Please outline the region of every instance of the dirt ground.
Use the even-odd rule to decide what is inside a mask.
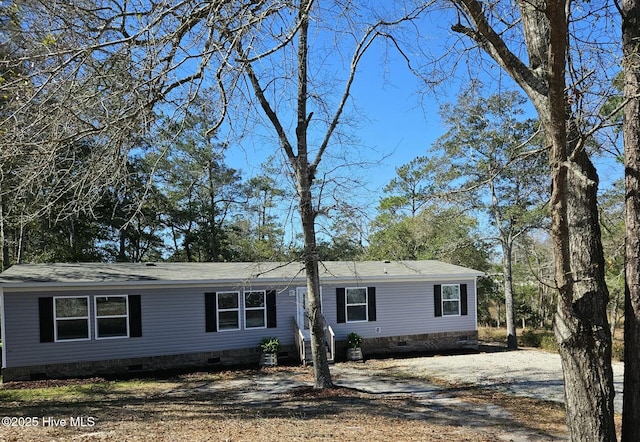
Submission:
[[[425,381],[424,391],[419,394],[374,394],[351,388],[337,388],[325,391],[313,391],[311,368],[295,367],[186,374],[134,384],[122,384],[97,379],[77,382],[77,386],[59,393],[53,382],[5,384],[2,389],[0,441],[280,441],[284,440],[451,441],[536,441],[563,440],[567,437],[564,410],[560,404],[497,393],[472,387]],[[33,398],[20,400],[11,394],[11,388],[33,388],[46,387]],[[358,370],[374,372],[384,367],[385,362],[373,360],[356,366]],[[378,382],[406,382],[402,379],[372,379]]]

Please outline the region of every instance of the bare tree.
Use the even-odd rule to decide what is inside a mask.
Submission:
[[[156,0],[14,0],[19,25],[7,31],[8,38],[23,43],[15,53],[0,60],[2,69],[24,69],[27,77],[0,85],[0,93],[25,83],[15,104],[0,122],[0,148],[3,172],[10,168],[17,178],[10,191],[1,188],[2,202],[28,194],[39,196],[41,203],[32,205],[31,217],[54,204],[60,192],[74,193],[73,204],[60,210],[60,215],[90,209],[96,195],[126,174],[126,164],[133,149],[152,149],[156,146],[140,137],[157,123],[154,109],[161,105],[163,113],[173,115],[176,122],[205,88],[214,114],[209,116],[211,134],[220,128],[234,97],[250,112],[262,111],[270,123],[294,175],[304,238],[304,263],[307,277],[316,387],[321,388],[332,386],[323,339],[317,248],[315,234],[323,172],[319,172],[321,160],[341,141],[339,127],[343,124],[357,67],[364,53],[378,38],[393,41],[388,32],[394,27],[417,17],[427,6],[404,9],[402,3],[375,11],[351,1],[315,2],[311,0],[284,2],[278,0],[232,1]],[[75,157],[74,148],[80,142],[93,144],[81,167],[68,166]],[[310,51],[313,42],[320,51]],[[319,135],[311,141],[310,134]]]
[[[536,109],[549,146],[552,189],[550,204],[554,250],[555,280],[560,295],[555,322],[555,331],[563,364],[567,420],[572,440],[616,440],[613,418],[613,385],[611,365],[611,338],[606,311],[608,292],[604,276],[604,263],[596,198],[599,178],[585,148],[586,133],[581,132],[581,121],[576,119],[575,106],[567,92],[567,57],[569,53],[569,22],[570,1],[550,0],[519,1],[520,29],[524,38],[529,59],[527,64],[509,46],[503,35],[493,27],[504,22],[499,14],[509,11],[504,4],[489,8],[477,0],[453,0],[461,19],[452,29],[476,42],[501,68],[511,76],[528,96]]]
[[[26,216],[36,217],[57,205],[63,195],[74,195],[60,211],[60,216],[90,210],[97,193],[126,177],[128,155],[133,149],[152,148],[142,136],[157,122],[154,108],[162,104],[164,112],[179,116],[198,94],[204,83],[209,88],[208,100],[215,103],[211,131],[221,124],[226,112],[229,95],[238,72],[229,65],[233,41],[279,10],[280,2],[219,2],[134,0],[123,2],[115,0],[9,0],[4,11],[11,11],[9,25],[1,26],[1,40],[8,43],[0,58],[0,71],[21,74],[10,76],[4,75],[0,87],[0,95],[6,96],[0,117],[0,164],[3,182],[11,178],[11,184],[1,186],[0,195],[6,208],[28,197],[33,201]],[[78,156],[76,147],[89,144],[91,148],[79,167],[73,162]]]
[[[332,147],[337,129],[342,122],[359,62],[364,54],[377,38],[390,38],[388,31],[399,24],[416,18],[425,6],[402,13],[397,17],[389,19],[378,18],[369,23],[357,23],[356,17],[372,15],[359,13],[357,5],[351,3],[329,2],[327,6],[316,5],[313,0],[300,0],[290,11],[291,16],[296,17],[296,25],[287,27],[296,29],[296,44],[288,47],[284,45],[275,52],[266,56],[253,55],[250,49],[256,42],[236,41],[236,47],[242,61],[242,65],[258,103],[277,135],[279,143],[294,173],[304,241],[303,258],[307,279],[308,307],[316,388],[332,387],[324,338],[324,320],[321,313],[318,245],[316,241],[316,221],[319,211],[314,190],[318,179],[318,170],[327,150]],[[312,31],[316,41],[327,44],[322,38],[328,38],[323,27],[330,22],[332,38],[340,42],[328,46],[329,51],[351,51],[344,62],[345,70],[338,102],[333,106],[323,97],[329,92],[317,78],[312,78],[311,69],[317,77],[326,66],[310,66],[314,61],[323,59],[327,53],[325,48],[323,53],[313,51],[313,41],[309,35]],[[291,79],[295,88],[277,81],[287,76],[280,76],[279,71],[271,66],[291,66]],[[272,54],[279,57],[280,62],[266,63]],[[339,21],[346,22],[349,26],[338,30]],[[328,80],[335,90],[334,78]],[[311,134],[320,133],[312,142]],[[290,118],[294,121],[288,126],[286,118]],[[267,70],[262,67],[266,64],[270,66]],[[290,133],[286,127],[294,127]],[[289,98],[282,99],[283,94]]]

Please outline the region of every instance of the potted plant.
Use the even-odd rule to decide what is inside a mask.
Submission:
[[[277,359],[278,353],[280,349],[280,340],[276,337],[264,337],[260,342],[259,347],[262,353],[261,357],[260,364],[264,366],[273,366],[277,365]]]
[[[348,343],[347,352],[347,360],[352,361],[358,361],[363,359],[362,351],[361,346],[363,339],[361,336],[354,332],[352,332],[347,335],[347,345]]]

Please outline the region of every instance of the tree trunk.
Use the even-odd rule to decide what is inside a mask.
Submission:
[[[119,243],[117,259],[118,262],[125,262],[127,261],[126,252],[126,240],[127,236],[124,229],[121,228],[119,232]]]
[[[0,267],[0,272],[4,271],[9,267],[10,263],[8,243],[5,233],[6,232],[5,215],[6,211],[4,201],[0,194],[0,243],[2,264]]]
[[[311,115],[307,116],[308,56],[308,35],[309,17],[307,11],[308,0],[301,0],[299,7],[299,18],[300,24],[298,45],[298,79],[297,102],[297,123],[296,127],[297,157],[289,156],[295,169],[298,186],[299,205],[303,230],[304,244],[304,260],[307,277],[307,290],[314,375],[314,388],[329,388],[333,386],[327,358],[327,350],[324,338],[324,321],[321,311],[321,298],[318,263],[319,258],[317,248],[315,227],[316,213],[313,206],[312,187],[315,176],[315,170],[308,160],[308,127]]]
[[[625,345],[624,350],[624,383],[622,441],[640,441],[640,353],[638,349],[640,342],[640,101],[637,95],[640,90],[640,55],[638,51],[638,41],[640,37],[640,0],[622,0],[622,35],[623,39],[625,98],[629,100],[624,109],[624,125],[623,129],[625,158],[625,185],[626,189],[625,210],[626,236],[625,259],[625,299],[624,332]]]
[[[312,206],[311,191],[304,183],[298,187],[301,192],[299,204],[303,228],[304,244],[304,262],[307,279],[308,314],[311,333],[311,342],[314,376],[314,388],[319,389],[333,387],[327,356],[327,348],[324,336],[324,320],[321,310],[321,294],[315,231],[315,213]]]
[[[567,421],[573,441],[597,440],[602,441],[616,440],[613,403],[614,390],[611,363],[611,337],[607,319],[608,292],[604,276],[604,263],[597,203],[598,176],[586,152],[578,143],[579,135],[573,123],[566,95],[565,69],[567,45],[567,20],[564,1],[547,2],[546,12],[550,25],[549,46],[548,121],[542,121],[551,145],[550,159],[552,179],[551,213],[555,263],[555,278],[559,293],[558,307],[554,327],[563,366],[565,398]]]
[[[25,229],[24,221],[20,219],[20,224],[18,232],[18,239],[16,251],[16,264],[21,264],[23,256],[24,251]]]
[[[556,163],[553,183],[554,191],[552,212],[556,253],[556,282],[560,293],[554,327],[563,366],[567,420],[573,441],[594,440],[607,441],[616,440],[613,403],[614,392],[611,362],[611,337],[606,308],[608,299],[608,293],[604,277],[604,262],[601,244],[596,199],[598,178],[595,169],[584,152],[577,154],[577,161],[571,161],[569,167]],[[567,247],[564,252],[558,247]]]
[[[566,55],[568,48],[567,3],[563,0],[522,0],[518,2],[529,59],[528,66],[513,53],[491,25],[485,14],[492,14],[479,0],[455,0],[466,13],[466,19],[475,26],[470,28],[459,23],[451,28],[472,38],[524,89],[534,105],[551,149],[549,155],[552,190],[550,205],[556,283],[559,293],[558,307],[555,321],[555,330],[563,366],[567,423],[573,441],[596,440],[616,440],[613,406],[613,379],[611,365],[611,339],[606,310],[608,292],[604,277],[604,263],[596,199],[598,180],[596,172],[581,144],[566,95]]]
[[[503,261],[503,274],[504,284],[505,306],[507,333],[507,348],[512,349],[517,349],[518,345],[517,346],[516,326],[514,310],[513,287],[512,262],[512,245],[507,241],[502,241]]]

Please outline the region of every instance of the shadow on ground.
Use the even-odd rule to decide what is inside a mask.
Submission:
[[[464,440],[492,440],[539,441],[564,439],[565,435],[546,431],[514,417],[513,413],[493,403],[490,396],[478,390],[471,401],[467,387],[448,388],[431,384],[423,380],[382,376],[368,371],[365,364],[336,364],[332,368],[337,388],[320,391],[312,389],[311,369],[300,367],[283,367],[261,370],[244,370],[222,376],[206,373],[183,375],[151,383],[155,387],[147,389],[118,390],[109,382],[95,382],[67,399],[43,398],[27,401],[13,400],[7,395],[0,406],[0,414],[15,419],[27,416],[65,418],[91,415],[97,424],[89,428],[52,427],[24,428],[0,427],[0,440],[44,440],[56,437],[82,436],[82,440],[115,440],[122,437],[143,440],[170,440],[178,435],[189,440],[207,440],[202,434],[214,435],[211,440],[225,437],[235,440],[277,440],[274,434],[269,433],[271,427],[309,439],[333,439],[352,440],[363,437],[369,440],[380,440],[396,433],[399,438],[409,427],[418,440],[430,440],[429,434]],[[248,428],[255,428],[255,433],[242,433]]]

